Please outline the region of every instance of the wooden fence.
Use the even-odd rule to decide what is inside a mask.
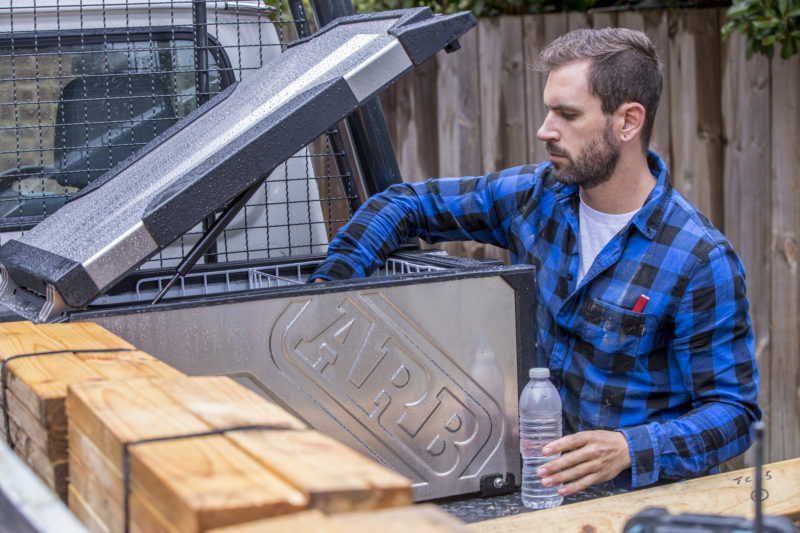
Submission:
[[[665,66],[665,84],[651,145],[668,163],[675,186],[721,228],[737,249],[747,270],[747,283],[756,338],[756,351],[761,377],[761,402],[767,426],[766,453],[768,462],[800,457],[800,275],[798,271],[798,243],[800,239],[800,146],[797,136],[800,125],[800,59],[745,59],[743,38],[737,35],[725,42],[719,37],[725,10],[724,9],[664,10],[518,16],[481,19],[478,27],[462,38],[459,52],[440,54],[383,94],[382,101],[404,179],[412,182],[430,177],[476,175],[547,158],[543,145],[534,137],[545,115],[541,97],[545,78],[528,67],[534,51],[564,32],[581,27],[622,26],[646,31],[657,45]],[[506,257],[504,252],[470,243],[451,243],[445,246],[452,253],[482,257]],[[729,466],[742,466],[741,458]]]

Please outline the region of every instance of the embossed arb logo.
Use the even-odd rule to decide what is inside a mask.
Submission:
[[[417,474],[417,479],[429,482],[442,477],[459,478],[478,474],[502,443],[504,421],[501,410],[491,395],[503,391],[485,391],[474,378],[466,374],[452,357],[439,349],[423,330],[380,293],[347,295],[337,302],[332,297],[297,300],[290,303],[274,324],[270,340],[273,362],[284,376],[320,404],[340,407],[351,417],[349,421],[339,419],[352,433],[369,432],[395,454],[394,466],[401,470],[410,469]],[[391,465],[393,459],[384,457]]]

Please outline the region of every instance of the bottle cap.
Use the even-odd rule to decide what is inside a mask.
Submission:
[[[550,374],[549,368],[543,367],[536,367],[534,368],[530,368],[529,373],[529,377],[532,378],[542,379],[543,378],[549,378]]]

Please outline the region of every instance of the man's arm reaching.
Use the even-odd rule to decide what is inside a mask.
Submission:
[[[469,240],[507,247],[506,229],[510,218],[515,212],[518,184],[521,169],[530,167],[521,167],[482,177],[468,178],[448,178],[428,181],[421,183],[396,185],[372,197],[364,204],[330,244],[327,258],[310,277],[308,281],[346,279],[366,276],[384,264],[389,255],[410,237],[419,237],[430,243],[446,241]]]

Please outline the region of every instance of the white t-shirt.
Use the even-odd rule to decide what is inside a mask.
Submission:
[[[621,214],[608,214],[597,211],[588,206],[581,197],[579,209],[579,252],[580,262],[577,280],[578,285],[589,270],[596,257],[605,246],[629,221],[639,210]]]

